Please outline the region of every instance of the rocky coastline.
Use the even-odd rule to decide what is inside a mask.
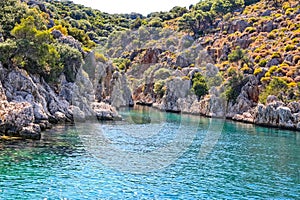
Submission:
[[[141,26],[102,38],[102,43],[90,33],[86,37],[84,49],[82,38],[74,38],[84,30],[69,29],[73,35],[67,33],[67,27],[55,26],[53,19],[49,20],[47,34],[53,41],[44,44],[39,40],[41,46],[57,48],[62,62],[53,67],[54,75],[55,70],[63,65],[54,82],[46,81],[42,76],[50,72],[46,64],[39,66],[43,71],[35,72],[38,62],[30,62],[24,67],[25,60],[35,61],[41,55],[30,57],[27,46],[17,46],[28,39],[35,41],[40,34],[35,34],[28,38],[18,37],[11,29],[7,30],[6,37],[0,32],[0,41],[4,55],[0,63],[0,136],[9,136],[30,139],[40,139],[42,130],[50,129],[54,124],[90,120],[120,120],[121,118],[117,111],[118,107],[128,107],[138,104],[153,107],[166,112],[184,113],[209,117],[224,118],[264,126],[300,131],[300,31],[299,27],[300,13],[299,3],[290,1],[281,6],[264,0],[245,7],[238,12],[228,13],[224,19],[211,20],[210,25],[201,35],[178,31],[179,21],[168,21],[160,27]],[[26,6],[38,5],[43,13],[52,14],[43,4],[36,1],[21,1],[27,3]],[[36,27],[31,26],[33,32],[44,33]],[[28,23],[35,18],[25,18],[21,23]],[[50,62],[48,51],[43,57]],[[23,62],[15,63],[20,57],[24,57]],[[40,52],[32,45],[33,52]],[[17,24],[16,31],[23,27]],[[18,44],[13,40],[19,39]],[[23,52],[18,55],[14,52]],[[278,82],[273,84],[274,79]],[[98,47],[101,51],[97,52]]]
[[[16,68],[14,69],[4,69],[0,64],[0,136],[7,136],[18,137],[26,139],[40,139],[42,130],[50,129],[53,125],[60,123],[74,123],[74,121],[81,121],[88,120],[95,117],[99,120],[120,120],[121,117],[117,113],[116,109],[108,104],[102,102],[98,103],[95,99],[94,91],[90,80],[79,73],[78,77],[79,81],[74,83],[67,82],[64,77],[61,77],[61,84],[56,93],[42,78],[37,75],[30,75],[24,70]],[[81,88],[84,92],[80,91],[80,86]]]
[[[191,81],[182,79],[181,77],[170,79],[166,82],[167,88],[163,96],[159,96],[150,89],[146,92],[142,91],[138,88],[132,88],[127,78],[128,74],[116,71],[110,63],[95,62],[93,55],[92,56],[96,77],[98,77],[96,82],[88,77],[83,69],[79,70],[75,82],[68,82],[63,74],[60,78],[60,83],[55,90],[40,77],[37,75],[32,75],[24,70],[18,68],[10,69],[5,69],[0,64],[0,131],[1,135],[31,139],[40,139],[42,130],[50,129],[53,125],[60,123],[73,123],[77,121],[82,121],[95,118],[99,120],[119,120],[122,118],[118,115],[117,108],[136,104],[140,104],[154,107],[162,111],[171,112],[182,113],[212,117],[224,118],[263,126],[280,128],[300,131],[300,101],[291,102],[286,105],[275,96],[269,96],[266,105],[258,103],[259,88],[257,77],[253,76],[249,76],[248,81],[242,88],[235,102],[226,100],[222,94],[223,87],[211,87],[208,94],[200,99],[196,95],[191,92]],[[191,76],[199,69],[191,68],[185,68],[186,76]],[[149,82],[148,85],[154,85],[154,83]]]

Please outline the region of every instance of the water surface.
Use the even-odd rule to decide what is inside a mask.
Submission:
[[[203,118],[192,116],[158,112],[149,108],[145,108],[137,110],[125,110],[121,112],[125,120],[121,122],[98,122],[78,124],[71,126],[58,126],[51,130],[44,133],[41,141],[0,141],[0,199],[230,199],[300,199],[300,133],[296,132],[267,128],[227,121],[223,124],[222,120],[215,122],[224,125],[222,132],[218,135],[217,142],[210,152],[204,157],[199,157],[199,152],[207,136],[212,119]],[[159,153],[155,155],[152,163],[143,157],[174,143],[172,147],[161,158]],[[113,152],[102,152],[105,145],[115,148]],[[130,155],[140,155],[134,160],[123,153]],[[170,160],[173,161],[164,167],[163,163]],[[139,171],[135,168],[140,165]],[[168,158],[176,155],[176,158]],[[175,140],[180,137],[180,141]]]

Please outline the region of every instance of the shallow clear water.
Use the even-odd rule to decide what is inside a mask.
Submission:
[[[139,110],[125,110],[121,113],[125,120],[121,122],[85,123],[74,126],[57,127],[45,133],[41,141],[0,141],[0,199],[300,199],[300,133],[275,129],[271,129],[227,121],[209,119],[192,116],[158,112],[149,108],[143,108]],[[208,129],[212,130],[216,125],[223,126],[222,132],[211,137],[212,133]],[[203,148],[208,151],[202,156]]]

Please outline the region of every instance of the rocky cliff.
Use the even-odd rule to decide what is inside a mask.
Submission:
[[[41,131],[46,129],[51,128],[52,124],[63,123],[67,123],[95,118],[99,120],[108,120],[121,119],[114,107],[104,103],[98,103],[95,98],[93,86],[89,78],[84,76],[84,72],[82,69],[78,71],[75,82],[67,82],[63,74],[60,79],[61,81],[59,86],[57,86],[56,91],[45,82],[41,76],[29,74],[24,70],[16,68],[12,69],[3,68],[0,64],[0,104],[1,108],[0,113],[0,135],[6,135],[32,139],[39,139],[41,135]]]

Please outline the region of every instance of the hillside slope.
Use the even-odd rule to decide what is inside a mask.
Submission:
[[[114,107],[132,106],[136,103],[152,106],[168,112],[179,112],[232,119],[262,125],[300,130],[300,7],[299,2],[292,0],[287,1],[249,0],[244,1],[236,0],[225,1],[217,0],[202,1],[188,9],[175,6],[170,12],[158,12],[145,16],[135,13],[124,15],[112,15],[67,1],[31,0],[9,0],[0,2],[1,11],[0,16],[0,100],[1,104],[0,121],[0,134],[39,139],[41,130],[51,127],[53,123],[69,122],[94,118],[99,119],[120,119]]]

